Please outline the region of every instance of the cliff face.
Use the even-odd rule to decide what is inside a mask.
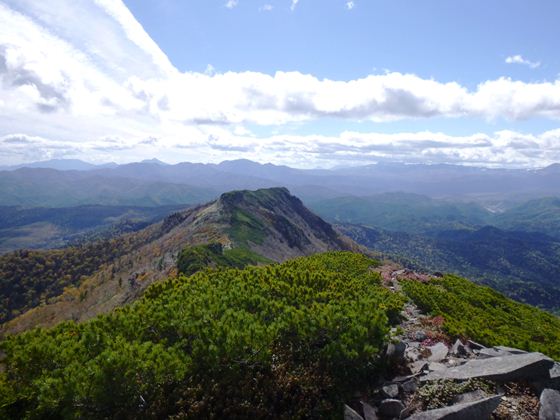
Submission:
[[[19,332],[39,325],[48,326],[70,319],[82,321],[133,301],[140,296],[147,286],[166,277],[176,274],[176,262],[178,254],[184,247],[215,242],[220,243],[226,248],[246,248],[270,260],[279,262],[291,258],[332,250],[358,250],[359,246],[349,239],[340,235],[326,222],[307,209],[299,199],[293,196],[284,188],[272,188],[253,191],[236,191],[224,194],[216,201],[169,216],[163,221],[131,235],[131,240],[138,245],[130,252],[110,263],[99,267],[98,271],[48,304],[32,309],[2,326],[3,332]]]

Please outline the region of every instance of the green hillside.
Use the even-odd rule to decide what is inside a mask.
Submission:
[[[377,263],[362,255],[338,252],[297,259],[278,265],[237,269],[202,271],[190,277],[175,278],[152,285],[142,299],[131,305],[84,323],[65,322],[50,330],[37,329],[9,338],[1,344],[5,356],[0,380],[0,413],[3,418],[95,418],[112,417],[158,418],[180,414],[187,418],[240,418],[273,416],[277,418],[315,417],[322,418],[338,411],[341,403],[376,373],[377,357],[387,340],[390,319],[395,320],[405,299],[381,287],[379,276],[369,269]]]
[[[393,292],[381,285],[379,274],[371,270],[379,264],[365,256],[348,252],[332,252],[290,260],[284,263],[240,269],[218,268],[214,265],[189,277],[170,278],[149,287],[142,298],[134,303],[83,323],[65,322],[51,329],[38,328],[15,336],[8,336],[0,345],[4,355],[0,368],[0,417],[5,418],[157,418],[172,416],[179,418],[337,418],[343,402],[374,385],[384,368],[380,354],[390,339],[389,328],[399,322],[399,314],[407,298],[432,315],[441,315],[449,340],[459,337],[474,339],[488,345],[507,345],[541,352],[560,359],[560,319],[538,309],[512,301],[492,290],[454,276],[423,282],[402,280],[403,292]],[[218,251],[207,248],[196,253],[222,255]]]
[[[434,279],[429,282],[406,281],[402,283],[404,291],[420,308],[429,313],[442,316],[445,320],[443,327],[451,336],[469,338],[488,346],[503,345],[533,351],[538,351],[560,360],[560,318],[531,306],[515,302],[488,287],[480,286],[456,276],[447,275],[440,279]]]

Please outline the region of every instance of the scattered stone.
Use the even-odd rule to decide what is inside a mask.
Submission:
[[[466,346],[458,339],[457,339],[450,351],[451,354],[461,357],[465,357],[469,354],[469,350],[467,346]]]
[[[493,411],[495,411],[501,401],[501,396],[493,396],[491,397],[473,402],[460,404],[433,410],[431,410],[415,414],[408,418],[411,420],[461,420],[484,419],[489,419]]]
[[[415,393],[418,387],[416,379],[411,379],[407,381],[402,383],[401,386],[402,389],[405,394],[410,394]]]
[[[441,379],[468,380],[466,379],[479,378],[504,382],[523,379],[532,380],[542,380],[550,377],[549,370],[553,367],[554,361],[540,353],[528,353],[526,354],[512,355],[495,357],[490,359],[483,359],[469,360],[464,364],[459,366],[448,368],[442,371],[434,371],[421,378],[422,381],[429,381]]]
[[[413,338],[418,341],[421,342],[427,339],[428,338],[426,332],[422,330],[418,330],[413,333]]]
[[[545,389],[541,394],[540,399],[540,403],[539,420],[560,420],[560,392],[555,390],[549,389]]]
[[[401,413],[405,408],[404,404],[400,400],[396,399],[384,399],[380,404],[379,408],[379,412],[382,416],[393,417],[399,418]]]
[[[386,397],[391,398],[397,398],[399,394],[399,388],[397,384],[387,384],[382,387],[382,391],[385,395]]]
[[[387,352],[386,353],[388,358],[395,360],[400,360],[404,358],[404,354],[406,349],[406,345],[404,342],[400,341],[396,343],[389,343],[387,348]]]
[[[408,365],[410,370],[414,374],[416,374],[429,370],[429,365],[427,362],[423,361],[417,361]]]
[[[439,362],[443,360],[447,357],[448,353],[448,347],[443,343],[437,343],[437,344],[427,347],[430,350],[431,354],[428,358],[428,361],[433,362]]]
[[[364,420],[364,418],[360,415],[357,412],[347,405],[345,405],[344,408],[344,420]]]
[[[375,410],[372,406],[367,403],[362,401],[361,403],[363,408],[364,418],[366,420],[378,420],[378,418],[377,414]]]
[[[405,355],[406,357],[409,361],[414,362],[419,360],[421,355],[419,350],[418,348],[410,347],[406,349]]]
[[[481,400],[488,397],[488,395],[483,391],[479,389],[473,391],[458,395],[452,399],[453,404],[460,404],[469,403]]]

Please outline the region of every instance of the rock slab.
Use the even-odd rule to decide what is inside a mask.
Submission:
[[[522,379],[533,380],[537,380],[550,378],[549,370],[554,366],[554,361],[548,357],[540,353],[529,353],[525,354],[520,354],[504,356],[500,356],[487,359],[470,360],[464,364],[446,369],[432,372],[421,378],[421,381],[430,381],[442,379],[459,380],[466,380],[474,378],[480,378],[502,382],[514,381]]]
[[[458,420],[489,419],[493,411],[495,411],[501,401],[501,396],[494,396],[473,402],[453,405],[439,409],[431,410],[415,414],[407,418],[410,420]]]
[[[546,389],[541,393],[540,400],[539,420],[560,420],[560,392],[555,390],[550,389]]]

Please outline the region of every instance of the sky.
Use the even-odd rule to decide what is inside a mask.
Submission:
[[[557,0],[528,1],[372,0],[45,0],[0,0],[0,166],[57,158],[76,158],[95,163],[110,162],[123,163],[155,158],[168,162],[214,162],[241,158],[305,168],[362,165],[378,162],[445,163],[494,167],[536,168],[560,162],[560,55],[558,51],[560,4]]]

